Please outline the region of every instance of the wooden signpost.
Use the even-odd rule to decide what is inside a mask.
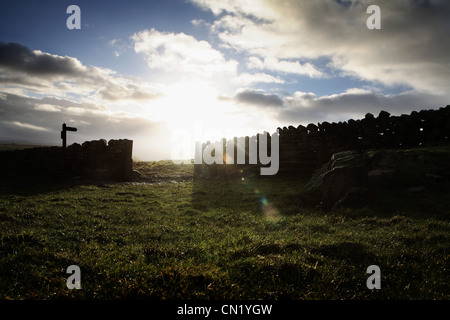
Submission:
[[[63,141],[63,148],[66,148],[66,132],[68,131],[72,131],[76,132],[77,130],[77,128],[71,127],[66,126],[65,122],[62,126],[61,137],[61,138]]]

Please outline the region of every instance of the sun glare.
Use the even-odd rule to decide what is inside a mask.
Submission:
[[[171,134],[178,135],[178,139],[182,137],[190,150],[194,151],[195,141],[214,141],[224,137],[236,136],[242,133],[239,129],[244,127],[245,116],[236,117],[236,112],[239,111],[238,107],[231,102],[218,99],[219,93],[214,84],[209,82],[195,81],[185,81],[167,86],[163,97],[154,113],[152,109],[152,116],[156,116],[159,120],[167,123]]]
[[[195,121],[200,121],[206,123],[213,121],[217,121],[224,112],[222,106],[218,103],[217,98],[218,94],[216,89],[210,84],[206,82],[181,82],[171,86],[167,89],[163,103],[164,105],[161,111],[161,117],[172,124],[175,128],[184,127]]]
[[[267,131],[274,130],[270,114],[257,112],[257,110],[240,105],[231,98],[220,99],[226,89],[226,84],[220,87],[220,82],[197,80],[181,80],[177,82],[165,85],[162,96],[145,107],[147,116],[154,120],[165,124],[158,134],[160,143],[164,142],[164,149],[171,154],[172,160],[186,160],[194,157],[196,142],[218,141],[223,138],[230,139],[237,137],[251,136],[260,131],[261,126],[267,127]]]

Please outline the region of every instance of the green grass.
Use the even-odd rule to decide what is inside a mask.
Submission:
[[[135,166],[148,181],[160,183],[47,186],[29,186],[25,188],[3,188],[0,198],[0,299],[290,299],[450,299],[449,260],[450,226],[447,206],[438,206],[435,212],[425,211],[419,206],[403,208],[399,199],[389,212],[383,212],[383,206],[350,210],[345,209],[323,212],[312,206],[315,195],[302,190],[305,181],[279,178],[259,178],[200,182],[191,180],[193,165],[174,165],[168,161],[140,163]],[[69,290],[66,286],[66,268],[73,263],[81,268],[81,290]],[[381,268],[381,290],[370,290],[366,287],[367,267],[374,264]]]

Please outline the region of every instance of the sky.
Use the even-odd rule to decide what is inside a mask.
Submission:
[[[322,122],[336,122],[362,118],[368,112],[377,115],[382,109],[394,115],[409,114],[415,110],[440,108],[450,104],[450,1],[444,0],[205,0],[175,0],[155,1],[133,0],[67,1],[61,0],[45,1],[1,0],[0,5],[0,142],[54,145],[61,145],[60,133],[62,122],[79,130],[68,134],[68,144],[101,139],[133,139],[135,160],[156,160],[193,157],[194,142],[252,135],[266,131],[272,133],[279,127]],[[380,29],[368,29],[366,21],[371,19],[373,12],[366,13],[370,4],[380,7]],[[80,7],[80,29],[68,29],[67,24],[73,13],[66,10],[71,4]]]

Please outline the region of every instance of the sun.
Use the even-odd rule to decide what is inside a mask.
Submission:
[[[175,130],[184,129],[190,131],[192,135],[200,136],[199,138],[211,140],[238,134],[239,129],[245,126],[244,122],[245,118],[239,108],[234,103],[220,99],[221,93],[216,83],[196,80],[198,81],[182,81],[172,84],[165,89],[164,96],[158,104],[157,110],[152,110],[152,115],[163,121],[167,122],[171,130]]]
[[[171,85],[166,94],[167,100],[165,116],[175,127],[186,126],[184,125],[198,121],[206,123],[216,120],[222,116],[224,112],[223,108],[217,99],[218,95],[218,91],[212,83],[200,81],[185,81]]]
[[[147,107],[148,116],[153,120],[164,123],[163,131],[158,132],[165,149],[170,150],[172,160],[177,159],[193,159],[195,152],[196,142],[204,143],[208,141],[214,142],[224,138],[228,140],[237,137],[251,136],[260,132],[257,125],[267,123],[266,115],[262,114],[238,104],[231,98],[224,98],[227,91],[226,85],[221,87],[218,82],[203,80],[181,80],[177,82],[165,85],[162,97]]]

